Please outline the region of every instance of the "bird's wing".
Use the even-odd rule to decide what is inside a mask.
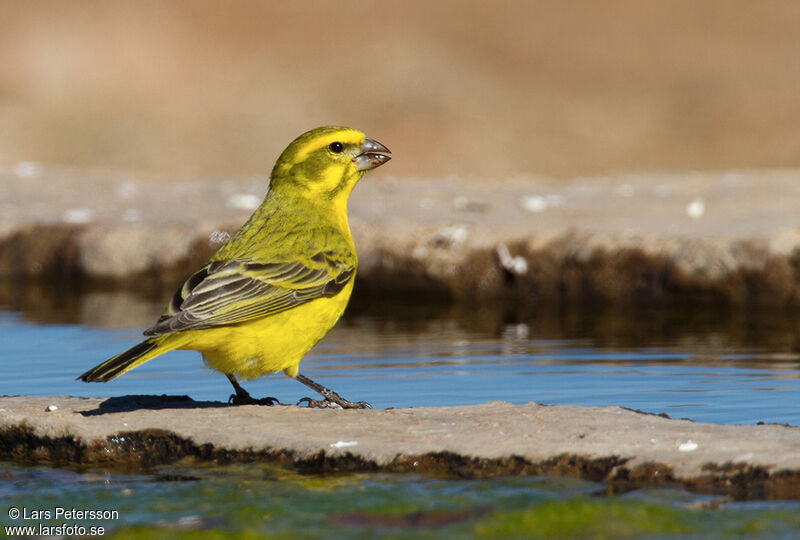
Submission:
[[[143,333],[148,336],[158,336],[178,331],[234,324],[274,314],[321,297],[330,297],[339,293],[354,276],[356,265],[348,258],[334,252],[319,252],[305,262],[286,262],[264,263],[251,260],[213,261],[191,276],[174,295],[165,313],[155,325]]]

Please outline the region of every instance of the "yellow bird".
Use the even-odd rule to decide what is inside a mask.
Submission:
[[[313,407],[369,408],[366,402],[352,402],[297,372],[301,359],[334,325],[343,313],[351,295],[357,266],[357,257],[347,218],[347,201],[354,186],[366,172],[390,160],[390,150],[356,130],[343,127],[319,127],[298,137],[284,150],[272,170],[269,189],[264,201],[239,231],[211,257],[208,263],[186,280],[172,298],[160,320],[144,332],[148,339],[82,374],[79,379],[88,382],[106,382],[172,349],[188,349],[200,351],[207,365],[227,375],[236,392],[229,400],[235,404],[272,404],[279,401],[274,398],[253,399],[236,379],[253,379],[279,370],[323,395],[324,400],[302,399]]]

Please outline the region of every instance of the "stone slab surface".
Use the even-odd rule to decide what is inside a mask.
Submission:
[[[364,288],[404,291],[414,289],[443,292],[455,298],[497,297],[505,294],[527,301],[597,298],[606,300],[699,298],[773,305],[800,304],[800,230],[796,211],[800,206],[800,171],[794,170],[628,174],[557,181],[539,177],[472,179],[447,178],[403,179],[386,176],[383,170],[365,178],[353,193],[350,206],[351,225],[360,256],[359,278]],[[170,179],[115,173],[37,167],[22,174],[16,169],[0,173],[0,277],[29,279],[68,275],[124,282],[132,277],[160,281],[170,290],[223,243],[246,219],[266,191],[268,179]]]
[[[471,406],[377,410],[320,410],[289,406],[231,406],[217,402],[196,402],[184,397],[134,396],[102,399],[58,397],[0,397],[0,459],[46,462],[55,458],[45,448],[57,438],[68,437],[71,445],[100,448],[100,454],[120,451],[118,439],[144,433],[170,433],[199,447],[206,446],[206,457],[225,452],[264,452],[262,460],[289,455],[294,463],[344,459],[357,462],[356,470],[412,470],[429,455],[448,456],[449,462],[458,462],[467,476],[487,467],[487,462],[506,463],[506,469],[496,467],[497,474],[570,474],[608,481],[636,478],[643,485],[668,483],[700,489],[714,484],[716,492],[731,486],[731,475],[756,478],[761,483],[781,478],[783,497],[800,497],[800,428],[776,425],[719,425],[664,418],[615,407],[545,406],[534,403],[519,405],[497,402]],[[551,465],[566,457],[578,465],[567,469]],[[183,458],[176,449],[173,455],[162,456],[156,463]],[[96,457],[80,453],[71,459],[97,461]],[[514,460],[529,465],[525,468],[507,466]],[[143,451],[140,446],[123,449],[132,453]],[[596,464],[605,464],[599,478]]]

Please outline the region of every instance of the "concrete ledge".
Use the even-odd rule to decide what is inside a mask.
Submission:
[[[222,462],[241,461],[276,461],[309,471],[387,471],[453,475],[470,478],[504,475],[567,475],[608,483],[610,489],[623,490],[644,486],[674,486],[702,492],[723,493],[735,499],[800,499],[800,428],[775,425],[735,426],[696,423],[686,420],[674,420],[615,407],[593,408],[574,406],[511,405],[500,401],[474,406],[378,410],[313,410],[292,406],[231,406],[218,402],[196,402],[184,396],[129,396],[105,399],[58,397],[0,397],[0,460],[74,466],[101,466],[137,469],[188,459]]]
[[[711,173],[632,174],[558,181],[536,177],[497,180],[427,179],[406,180],[368,176],[355,190],[350,203],[351,225],[359,252],[358,290],[384,293],[421,291],[465,300],[500,299],[529,305],[549,301],[699,301],[800,307],[800,234],[795,213],[800,204],[800,170]],[[0,191],[8,202],[0,215],[0,280],[55,280],[67,277],[168,294],[226,240],[244,221],[266,191],[266,178],[233,181],[144,179],[118,174],[42,168],[34,178],[0,173]]]

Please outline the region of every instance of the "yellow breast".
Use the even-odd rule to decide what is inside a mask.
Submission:
[[[292,378],[297,375],[299,362],[305,355],[335,324],[344,312],[353,288],[352,279],[342,291],[333,297],[317,299],[271,316],[234,325],[181,332],[186,342],[180,348],[200,351],[209,366],[225,374],[233,374],[242,379],[253,379],[268,373],[283,371]]]

